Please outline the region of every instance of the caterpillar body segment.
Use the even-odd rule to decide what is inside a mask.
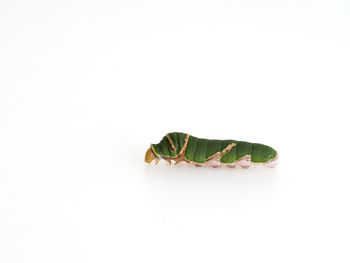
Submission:
[[[157,144],[152,144],[145,154],[145,162],[150,163],[154,160],[157,164],[159,159],[163,159],[169,162],[174,161],[176,165],[181,162],[185,162],[193,164],[197,166],[204,166],[217,167],[224,166],[231,167],[240,166],[247,169],[251,163],[256,164],[263,164],[273,168],[277,163],[278,154],[272,147],[262,144],[231,140],[214,140],[199,138],[180,132],[172,132],[163,137],[161,141]]]

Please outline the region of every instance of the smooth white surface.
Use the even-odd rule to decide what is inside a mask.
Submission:
[[[0,4],[0,262],[270,262],[349,262],[350,213],[349,131],[350,43],[350,1],[175,1],[4,1]],[[165,162],[155,166],[143,163],[144,154],[149,144],[158,142],[169,131],[184,131],[200,137],[224,139],[228,138],[265,143],[279,150],[280,162],[276,168],[225,169],[199,168],[186,166],[170,167]]]

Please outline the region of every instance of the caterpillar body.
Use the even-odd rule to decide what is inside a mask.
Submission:
[[[277,163],[278,154],[276,150],[269,146],[257,143],[252,143],[243,141],[229,140],[215,140],[199,138],[180,132],[172,132],[163,137],[161,141],[157,144],[151,144],[145,155],[145,162],[150,163],[155,160],[156,165],[160,159],[164,159],[170,163],[174,160],[176,165],[181,162],[185,162],[193,164],[197,166],[206,166],[215,167],[226,166],[232,168],[236,166],[240,166],[243,168],[249,168],[251,163],[256,164],[263,164],[269,167],[274,167]]]

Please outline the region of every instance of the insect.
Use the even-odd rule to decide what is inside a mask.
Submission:
[[[272,147],[262,144],[231,140],[214,140],[199,138],[180,132],[172,132],[163,137],[161,141],[157,144],[151,144],[145,155],[145,162],[150,163],[154,160],[157,165],[159,159],[163,159],[169,162],[175,161],[175,165],[181,162],[185,162],[193,164],[197,166],[206,166],[215,167],[226,166],[232,168],[236,166],[240,166],[243,168],[249,168],[251,163],[256,164],[262,164],[273,168],[277,163],[278,154]]]

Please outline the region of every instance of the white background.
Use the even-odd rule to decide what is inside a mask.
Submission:
[[[350,2],[346,1],[173,1],[16,1],[2,0],[0,4],[0,262],[260,262],[349,262],[350,232],[349,114],[350,62]],[[271,145],[279,151],[280,163],[275,169],[253,167],[249,169],[199,168],[183,165],[173,167],[164,162],[157,166],[144,164],[144,154],[150,143],[157,143],[166,132],[180,131],[207,138],[247,140]]]

